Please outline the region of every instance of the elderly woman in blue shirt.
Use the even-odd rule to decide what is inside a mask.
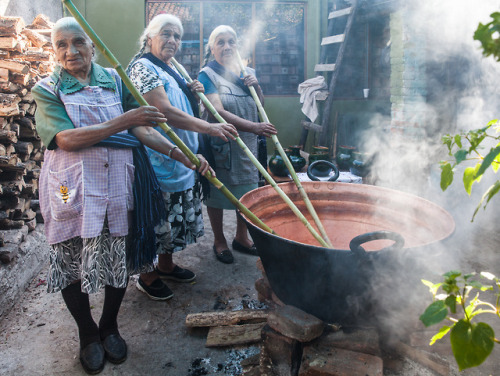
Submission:
[[[180,48],[183,31],[183,26],[178,18],[169,14],[159,14],[152,19],[140,38],[140,49],[127,69],[129,76],[146,100],[166,115],[173,130],[194,153],[198,153],[198,133],[205,133],[226,142],[238,135],[234,126],[230,124],[211,124],[199,118],[198,102],[193,93],[203,92],[203,86],[198,80],[188,85],[170,61]],[[175,161],[148,148],[150,159],[161,186],[169,215],[164,226],[157,226],[157,242],[158,264],[155,273],[142,273],[137,283],[137,288],[154,300],[166,300],[174,295],[162,280],[171,280],[179,282],[190,282],[195,279],[195,274],[191,271],[180,267],[173,262],[172,254],[183,249],[188,245],[195,242],[204,232],[200,194],[200,183],[194,171],[186,168]],[[166,229],[169,224],[172,229],[172,239],[166,235]]]
[[[158,185],[141,142],[176,159],[191,169],[196,168],[174,145],[159,134],[153,126],[168,119],[153,106],[139,107],[113,69],[106,69],[93,62],[94,45],[76,21],[69,17],[60,19],[52,29],[52,41],[58,64],[54,73],[37,84],[32,91],[37,104],[36,121],[37,130],[43,142],[47,146],[40,178],[40,205],[45,224],[46,237],[50,247],[50,261],[47,282],[49,292],[61,291],[67,307],[77,323],[80,341],[80,361],[87,374],[101,373],[106,359],[113,363],[121,363],[127,358],[127,347],[118,330],[117,317],[132,268],[148,267],[155,257],[144,257],[141,246],[148,243],[147,238],[137,239],[136,234],[148,235],[154,240],[154,227],[163,213],[155,208],[162,199]],[[88,294],[98,292],[103,287],[105,291],[104,305],[98,325],[93,319]],[[145,221],[137,213],[149,207],[146,217],[153,220]],[[203,174],[209,167],[204,159],[200,170]],[[129,254],[135,254],[136,260],[126,260]]]

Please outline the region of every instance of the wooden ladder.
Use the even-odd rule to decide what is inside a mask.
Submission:
[[[322,39],[320,61],[315,67],[315,72],[320,72],[327,75],[331,74],[330,80],[328,86],[328,93],[321,117],[321,125],[303,122],[305,130],[309,129],[318,131],[320,133],[319,140],[319,145],[327,146],[330,127],[330,114],[333,102],[333,95],[335,88],[340,66],[342,62],[348,38],[353,22],[357,6],[357,0],[351,0],[351,6],[345,8],[332,10],[328,16],[328,35]],[[345,26],[343,33],[334,35],[335,27],[344,17]],[[331,53],[332,46],[338,46],[337,55]],[[335,155],[336,145],[332,145],[331,149]],[[337,1],[334,1],[334,8],[336,8]]]

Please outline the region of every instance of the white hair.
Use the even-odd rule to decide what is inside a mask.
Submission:
[[[75,18],[71,17],[64,17],[57,21],[52,29],[51,34],[51,41],[54,49],[56,49],[56,42],[55,37],[58,32],[66,30],[76,30],[82,32],[87,41],[92,45],[92,41],[90,38],[85,32],[78,22],[77,22]]]
[[[140,49],[144,48],[144,53],[150,52],[150,48],[147,45],[147,39],[152,38],[159,34],[162,28],[169,24],[178,27],[182,38],[184,30],[181,22],[179,18],[174,15],[170,14],[159,14],[154,17],[143,32],[139,40]]]
[[[225,25],[219,25],[212,31],[209,37],[208,42],[205,49],[205,55],[204,64],[206,64],[211,58],[211,50],[213,47],[218,36],[225,33],[229,33],[233,35],[237,43],[238,41],[237,35],[235,31],[231,26]]]

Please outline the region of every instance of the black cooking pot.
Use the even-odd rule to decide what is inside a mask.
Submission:
[[[284,303],[293,305],[325,321],[349,324],[373,314],[378,309],[377,294],[394,294],[393,288],[402,293],[405,288],[412,290],[407,295],[419,292],[420,278],[425,277],[420,272],[418,262],[411,258],[421,251],[428,252],[434,244],[447,237],[454,231],[454,220],[444,209],[422,198],[393,190],[369,185],[321,182],[303,182],[302,184],[322,221],[333,245],[333,249],[321,247],[300,221],[282,201],[271,186],[265,186],[247,193],[241,198],[241,202],[279,235],[273,235],[252,224],[243,216],[258,252],[271,287],[275,293]],[[306,217],[310,218],[293,182],[279,185]],[[409,262],[411,271],[415,271],[415,278],[410,278],[406,270]]]

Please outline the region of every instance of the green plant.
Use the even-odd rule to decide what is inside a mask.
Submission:
[[[433,301],[419,318],[426,327],[437,324],[446,319],[451,323],[441,327],[437,334],[432,337],[430,345],[441,339],[449,333],[453,354],[460,370],[478,366],[490,355],[495,343],[500,343],[494,336],[494,330],[485,322],[471,322],[480,314],[492,314],[500,318],[500,280],[492,274],[486,272],[466,274],[462,275],[461,271],[450,271],[444,275],[444,282],[434,284],[432,281],[421,280],[428,287],[433,296]],[[479,299],[479,293],[492,290],[495,300],[494,304]],[[489,284],[484,284],[478,278],[489,281]],[[473,291],[477,292],[474,297],[470,297]],[[463,316],[458,311],[463,312]]]
[[[446,190],[453,181],[456,166],[464,162],[476,162],[473,166],[465,168],[463,175],[463,183],[466,191],[470,196],[473,183],[479,182],[484,174],[489,170],[496,173],[500,166],[500,125],[498,120],[492,120],[485,127],[453,135],[447,134],[442,137],[442,142],[448,149],[448,154],[451,158],[451,160],[441,162],[441,190]],[[483,204],[485,208],[493,196],[497,194],[500,189],[500,182],[498,179],[486,190],[474,212],[472,221],[480,208]],[[485,153],[483,152],[485,140],[492,140],[496,144]]]

